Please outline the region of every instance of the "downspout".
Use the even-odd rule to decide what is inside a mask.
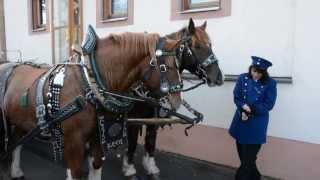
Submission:
[[[6,59],[6,40],[5,25],[5,21],[4,4],[4,0],[0,0],[0,61],[5,61]]]

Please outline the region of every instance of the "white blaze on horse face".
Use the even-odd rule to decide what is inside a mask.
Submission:
[[[94,169],[93,164],[94,160],[93,158],[89,156],[88,159],[89,167],[89,171],[88,180],[101,180],[102,178],[102,167],[101,167],[98,169]]]
[[[12,155],[11,173],[11,177],[13,178],[17,178],[25,176],[24,175],[23,171],[21,170],[20,163],[20,159],[21,155],[22,145],[18,146],[17,146],[13,152]]]

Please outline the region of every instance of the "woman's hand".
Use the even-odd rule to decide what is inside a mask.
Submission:
[[[251,113],[251,108],[246,104],[245,103],[242,107],[242,109],[246,111],[247,113]]]
[[[241,116],[242,121],[247,121],[249,119],[248,115],[244,112],[242,112],[242,118]]]

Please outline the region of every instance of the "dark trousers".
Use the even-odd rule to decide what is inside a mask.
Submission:
[[[237,147],[238,154],[240,159],[241,163],[240,167],[237,169],[235,177],[235,180],[259,180],[261,179],[261,175],[257,168],[256,163],[257,155],[261,147],[261,144],[242,144],[236,143]]]

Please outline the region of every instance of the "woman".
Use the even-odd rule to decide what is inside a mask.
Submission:
[[[262,144],[266,143],[267,129],[269,118],[269,112],[275,104],[277,93],[275,80],[269,77],[267,69],[273,64],[265,59],[256,56],[252,56],[252,64],[249,68],[249,72],[247,73],[241,74],[234,89],[234,102],[237,108],[231,125],[229,131],[230,135],[235,139],[238,153],[241,164],[236,173],[235,180],[260,180],[261,176],[257,168],[256,163],[257,156]]]

